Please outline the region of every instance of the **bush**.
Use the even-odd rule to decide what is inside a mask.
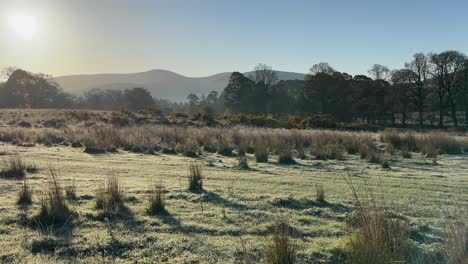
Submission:
[[[195,164],[190,164],[189,168],[188,185],[188,190],[192,191],[193,192],[199,192],[203,191],[203,177],[202,175],[200,166]]]
[[[51,166],[49,169],[49,175],[44,188],[40,206],[39,212],[35,218],[36,222],[37,222],[43,225],[52,225],[58,223],[65,223],[72,217],[72,213],[67,204],[63,188],[61,184],[59,176],[55,170]]]
[[[301,121],[300,126],[302,128],[335,128],[337,127],[337,123],[334,117],[330,115],[326,114],[317,114],[306,118]]]
[[[33,193],[28,184],[26,180],[27,179],[25,179],[22,184],[18,195],[17,204],[20,205],[27,205],[32,204],[32,197]]]
[[[148,198],[148,204],[147,213],[151,215],[157,214],[160,213],[165,212],[165,190],[164,186],[160,183],[161,184],[154,185],[151,189],[150,187]]]
[[[292,264],[296,262],[297,246],[290,238],[291,234],[291,229],[288,222],[284,220],[275,229],[270,242],[266,248],[266,255],[267,263],[274,264]]]
[[[95,205],[96,209],[101,210],[105,215],[114,213],[118,211],[123,207],[124,203],[124,196],[122,188],[119,182],[118,177],[114,176],[108,176],[106,180],[99,186],[96,192],[96,203]]]

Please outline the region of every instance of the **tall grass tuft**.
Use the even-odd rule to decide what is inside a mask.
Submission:
[[[21,186],[20,190],[18,194],[17,205],[28,205],[32,204],[32,198],[33,192],[29,186],[26,179],[25,178]]]
[[[190,164],[189,168],[188,185],[188,190],[192,191],[193,192],[202,192],[203,190],[203,178],[201,168],[199,165],[195,164]]]
[[[117,176],[108,176],[106,180],[97,188],[96,193],[96,203],[95,205],[96,209],[101,210],[105,215],[110,214],[118,212],[122,208],[124,204],[124,194],[122,188],[120,184]]]
[[[16,156],[11,156],[7,159],[3,159],[3,167],[1,171],[0,172],[0,176],[6,178],[22,178],[25,176],[26,172],[27,166],[24,161],[23,161],[19,155],[14,155]]]
[[[76,188],[75,178],[73,178],[71,184],[65,186],[65,195],[68,201],[76,200],[77,199]]]
[[[390,217],[392,211],[389,206],[385,205],[384,198],[380,200],[369,186],[368,182],[364,180],[365,186],[364,195],[359,195],[349,173],[345,179],[347,184],[351,190],[356,206],[356,222],[354,223],[358,228],[354,235],[347,241],[347,250],[349,263],[404,263],[408,256],[409,241],[408,226],[403,220]]]
[[[297,245],[292,241],[290,237],[292,232],[289,223],[284,219],[275,229],[270,242],[266,248],[266,257],[267,263],[272,264],[291,264],[296,263]]]
[[[48,178],[45,184],[41,201],[40,208],[39,212],[35,218],[37,222],[43,225],[51,225],[57,223],[63,223],[67,222],[72,217],[72,213],[67,204],[62,185],[60,179],[60,177],[56,170],[50,166]]]
[[[254,153],[256,161],[256,162],[261,163],[267,163],[269,154],[268,153],[268,149],[265,144],[259,144],[255,147],[255,151]]]
[[[316,193],[316,201],[322,203],[326,202],[325,201],[325,190],[323,184],[317,184],[315,185]]]
[[[244,154],[238,156],[238,168],[242,170],[248,170],[249,168],[247,156]]]
[[[161,182],[158,184],[154,185],[149,189],[148,200],[148,204],[147,213],[151,215],[155,215],[156,214],[165,212],[166,197],[165,196],[165,188],[162,184]]]
[[[449,259],[449,263],[468,263],[468,210],[458,209],[454,214],[448,216],[445,228],[446,238],[446,251]]]

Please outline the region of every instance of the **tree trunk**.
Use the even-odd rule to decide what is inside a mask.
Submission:
[[[444,126],[443,117],[444,113],[443,112],[443,97],[439,96],[439,109],[440,107],[439,112],[439,127],[443,127]]]
[[[456,107],[455,101],[451,97],[451,95],[449,99],[452,120],[453,120],[455,128],[456,127],[458,127],[458,122],[456,110],[457,110]]]

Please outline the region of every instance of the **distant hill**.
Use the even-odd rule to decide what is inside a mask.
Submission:
[[[82,75],[74,75],[58,77],[54,79],[65,91],[74,94],[79,95],[86,91],[94,88],[109,89],[118,89],[122,90],[127,88],[142,87],[148,89],[154,97],[162,98],[174,101],[182,101],[186,100],[187,95],[191,93],[206,95],[213,90],[220,92],[224,89],[228,82],[231,72],[221,73],[205,77],[187,77],[170,71],[162,70],[151,70],[146,72],[126,74],[104,74]],[[303,80],[306,74],[290,72],[277,71],[279,80]],[[249,75],[249,72],[243,74]]]

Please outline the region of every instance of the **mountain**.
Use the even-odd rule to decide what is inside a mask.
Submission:
[[[227,72],[217,74],[205,77],[189,77],[178,74],[174,72],[163,70],[151,70],[146,72],[126,74],[104,74],[82,75],[73,75],[58,77],[54,79],[65,91],[76,95],[80,95],[85,91],[95,88],[106,89],[117,89],[121,90],[129,88],[140,87],[146,88],[151,92],[153,96],[174,101],[185,101],[187,96],[191,93],[200,95],[205,93],[205,95],[214,90],[220,92],[226,87],[231,73]],[[278,78],[281,80],[287,80],[304,79],[305,74],[291,72],[277,71]],[[248,71],[245,75],[251,74]]]

